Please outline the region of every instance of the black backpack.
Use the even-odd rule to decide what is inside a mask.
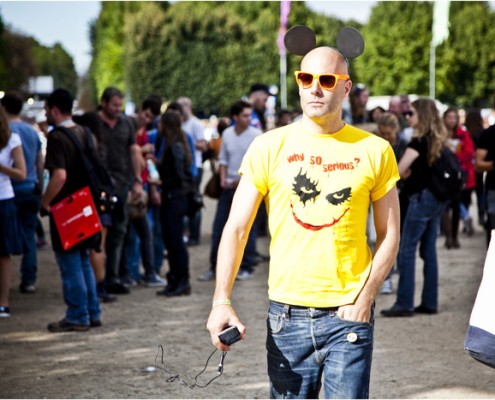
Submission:
[[[434,194],[437,199],[441,201],[446,201],[458,197],[463,189],[464,189],[467,177],[466,171],[463,170],[455,153],[447,147],[443,145],[440,156],[433,164],[431,168],[431,177],[429,187],[430,191]]]
[[[84,149],[80,141],[70,129],[62,127],[56,127],[67,135],[79,151],[84,167],[87,173],[88,185],[90,189],[98,214],[110,213],[116,207],[118,200],[110,175],[108,171],[101,162],[93,145],[92,135],[87,127],[82,126],[84,129],[87,144]]]

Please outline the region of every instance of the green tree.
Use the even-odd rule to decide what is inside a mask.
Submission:
[[[125,91],[124,76],[124,62],[126,56],[123,51],[125,38],[124,29],[126,23],[126,19],[129,15],[138,11],[142,6],[144,2],[128,2],[106,1],[101,3],[101,11],[91,30],[92,53],[93,57],[90,67],[90,73],[93,78],[95,96],[99,98],[103,91],[108,86],[115,86]]]
[[[354,63],[360,81],[366,84],[370,89],[370,95],[388,95],[408,93],[414,93],[420,95],[429,95],[429,44],[431,40],[432,6],[429,2],[379,2],[373,9],[368,23],[363,27],[362,32],[365,42],[365,51]]]
[[[449,37],[439,50],[437,68],[437,87],[438,97],[441,101],[458,106],[490,106],[489,101],[492,97],[495,90],[495,52],[492,47],[495,42],[495,13],[490,10],[487,2],[452,2],[450,16],[450,32]]]
[[[54,47],[47,47],[42,45],[34,39],[32,39],[32,54],[36,67],[36,76],[52,76],[53,78],[54,88],[62,87],[69,91],[74,96],[76,96],[78,91],[78,78],[73,59],[67,52],[60,43],[55,43]]]
[[[125,34],[125,83],[134,101],[138,102],[151,93],[158,93],[169,99],[182,95],[191,96],[196,109],[207,112],[226,113],[231,103],[247,93],[251,84],[258,82],[279,85],[279,59],[277,43],[280,9],[280,2],[177,2],[165,10],[159,8],[156,3],[149,3],[143,6],[140,11],[129,17]],[[337,32],[344,25],[340,21],[311,12],[302,2],[294,2],[289,19],[289,25],[306,24],[313,28],[321,44],[334,45]],[[289,104],[294,107],[299,104],[296,85],[291,72],[299,67],[301,56],[288,55],[288,80]]]

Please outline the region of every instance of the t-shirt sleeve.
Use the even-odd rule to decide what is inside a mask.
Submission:
[[[397,163],[392,147],[387,142],[387,145],[382,152],[379,160],[376,164],[379,170],[375,172],[377,177],[375,186],[372,190],[371,195],[371,199],[373,202],[378,200],[390,191],[400,179]]]
[[[239,172],[240,175],[250,180],[255,186],[261,195],[265,196],[268,192],[268,164],[267,149],[268,147],[265,143],[263,146],[263,140],[266,136],[257,136],[251,144],[243,159]]]
[[[9,143],[9,147],[12,149],[13,149],[22,145],[22,142],[20,136],[16,133],[12,133],[11,136]]]
[[[489,129],[487,129],[483,131],[479,139],[478,146],[479,149],[488,150],[490,147],[490,135],[491,135],[495,132],[493,132]]]

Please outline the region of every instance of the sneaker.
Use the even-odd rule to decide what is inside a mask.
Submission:
[[[136,287],[138,284],[137,280],[132,277],[128,275],[121,279],[121,283],[126,287]]]
[[[106,291],[100,291],[102,292],[97,292],[97,295],[99,299],[102,303],[111,303],[117,301],[117,297],[109,295]]]
[[[47,328],[50,332],[55,333],[67,332],[76,331],[80,332],[84,331],[88,331],[90,329],[90,325],[77,324],[69,322],[64,318],[62,320],[48,324]]]
[[[33,294],[36,292],[36,288],[35,285],[26,285],[21,283],[19,287],[20,292],[26,294]]]
[[[474,234],[474,230],[471,218],[467,218],[464,222],[464,232],[467,234],[465,235],[471,236]]]
[[[197,281],[203,281],[203,282],[207,281],[211,281],[215,280],[215,271],[210,269],[205,273],[201,274],[197,279],[199,280]]]
[[[44,238],[41,238],[37,240],[36,245],[37,249],[44,250],[50,249],[48,244]]]
[[[236,278],[236,280],[241,281],[249,280],[252,279],[253,275],[253,273],[246,270],[240,270]]]
[[[150,288],[153,288],[166,286],[167,282],[167,281],[156,274],[153,277],[149,278],[144,281],[146,286]]]
[[[6,318],[11,316],[10,309],[9,307],[4,306],[0,306],[0,318]]]
[[[379,293],[382,294],[392,294],[393,292],[393,285],[392,280],[391,278],[387,278],[383,283],[382,285]]]

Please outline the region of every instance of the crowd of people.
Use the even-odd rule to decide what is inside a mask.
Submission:
[[[213,224],[210,262],[211,270],[199,277],[200,281],[212,280],[219,241],[238,181],[238,167],[253,138],[269,128],[265,107],[271,92],[265,84],[255,84],[250,88],[249,97],[232,104],[230,115],[220,119],[209,141],[205,138],[205,123],[194,115],[190,97],[180,97],[164,105],[161,96],[151,95],[142,101],[135,114],[128,117],[123,111],[125,95],[115,87],[105,88],[97,110],[73,113],[73,98],[65,89],[57,89],[45,99],[45,118],[29,119],[22,114],[24,100],[20,92],[10,91],[1,99],[0,115],[2,131],[0,169],[1,222],[0,317],[10,317],[9,293],[12,281],[12,255],[22,255],[20,268],[21,274],[19,289],[22,294],[36,293],[37,263],[37,250],[48,247],[40,215],[49,214],[51,245],[61,274],[67,311],[62,320],[49,324],[50,332],[80,331],[101,325],[99,303],[117,301],[119,295],[129,294],[136,284],[159,289],[156,295],[168,297],[187,295],[191,293],[188,248],[201,243],[201,209],[189,214],[189,193],[199,193],[205,162],[220,173],[222,190]],[[88,183],[76,146],[68,140],[66,129],[70,130],[84,146],[88,145],[85,130],[90,131],[98,160],[110,174],[117,202],[112,210],[98,213],[102,231],[91,241],[82,241],[68,249],[64,248],[50,208]],[[251,251],[246,253],[246,265],[237,278],[243,280],[252,278],[254,264],[267,258],[256,251],[256,232],[253,228]],[[284,113],[283,121],[286,125],[291,120]]]
[[[45,99],[46,128],[43,132],[36,123],[22,121],[23,98],[18,92],[7,92],[0,103],[0,317],[10,317],[9,293],[12,281],[12,255],[20,255],[20,293],[36,293],[37,259],[40,215],[48,215],[52,250],[60,270],[66,312],[64,318],[47,325],[49,332],[85,331],[102,326],[100,302],[115,302],[118,295],[128,295],[136,284],[159,289],[156,295],[167,297],[190,295],[189,247],[201,244],[201,207],[191,211],[191,196],[200,192],[205,162],[218,174],[221,188],[213,221],[208,270],[196,278],[200,281],[217,281],[208,327],[214,344],[221,350],[229,350],[216,337],[225,326],[237,325],[243,338],[246,330],[231,307],[230,294],[234,282],[252,278],[256,263],[270,259],[269,293],[270,301],[268,343],[271,395],[278,397],[304,389],[307,396],[317,395],[321,371],[307,377],[309,381],[288,383],[279,365],[310,370],[316,367],[298,353],[294,362],[286,360],[294,344],[290,337],[279,337],[281,326],[305,342],[310,334],[296,324],[309,316],[334,325],[337,316],[339,329],[353,328],[347,342],[365,341],[353,384],[338,388],[324,386],[327,392],[367,398],[372,342],[373,300],[378,293],[392,294],[393,264],[399,274],[396,303],[380,313],[386,317],[412,317],[415,313],[434,314],[438,312],[438,283],[437,236],[444,235],[446,248],[454,251],[462,246],[461,226],[464,235],[474,234],[471,200],[475,192],[479,223],[488,234],[495,226],[495,127],[484,124],[479,108],[462,113],[457,107],[448,107],[442,116],[434,100],[422,97],[411,102],[407,96],[392,96],[387,111],[382,106],[367,110],[369,92],[363,84],[352,86],[345,59],[335,49],[317,48],[306,55],[301,65],[309,72],[298,71],[296,77],[301,98],[302,116],[281,109],[274,125],[267,119],[266,104],[271,93],[267,85],[253,84],[248,97],[232,103],[229,116],[220,119],[211,140],[206,140],[204,124],[194,115],[192,100],[183,96],[163,105],[160,95],[144,99],[133,117],[123,113],[125,95],[116,87],[105,88],[97,110],[73,115],[73,98],[65,89],[57,89]],[[55,205],[89,183],[71,134],[86,148],[92,143],[99,161],[111,175],[116,202],[113,208],[99,213],[101,232],[66,249],[51,212]],[[428,175],[445,145],[455,153],[466,175],[465,187],[457,198],[439,200],[428,188]],[[420,305],[414,305],[416,249],[423,261],[424,281]],[[259,254],[256,247],[257,236],[271,234],[271,255]],[[324,373],[338,378],[344,367],[326,369]],[[348,95],[351,109],[348,113],[341,106]],[[302,259],[311,273],[300,267]],[[291,317],[297,322],[290,328]]]

